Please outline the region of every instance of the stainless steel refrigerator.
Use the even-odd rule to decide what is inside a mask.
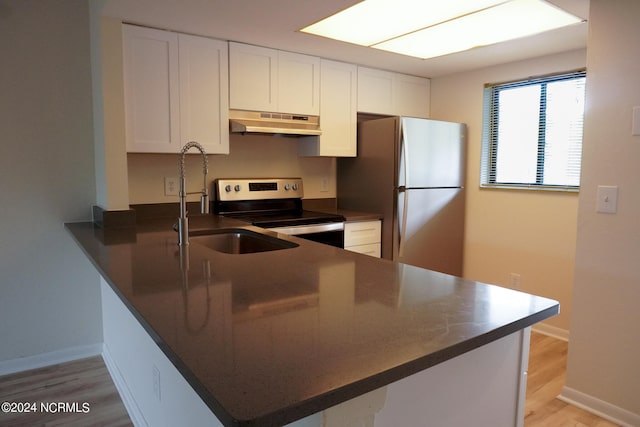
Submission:
[[[358,141],[357,158],[340,158],[337,162],[337,195],[339,208],[382,214],[382,257],[429,269],[460,276],[462,272],[465,197],[464,193],[465,149],[466,128],[464,124],[406,117],[390,117],[363,121],[358,124]]]

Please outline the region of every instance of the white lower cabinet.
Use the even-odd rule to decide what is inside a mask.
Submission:
[[[380,258],[381,254],[381,220],[374,220],[372,221],[346,222],[344,230],[344,249]]]

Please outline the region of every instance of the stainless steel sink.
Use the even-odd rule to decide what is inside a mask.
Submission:
[[[296,243],[248,230],[239,228],[237,229],[224,229],[207,232],[207,234],[194,233],[190,235],[190,240],[194,242],[219,252],[230,254],[245,254],[294,248],[300,245]]]

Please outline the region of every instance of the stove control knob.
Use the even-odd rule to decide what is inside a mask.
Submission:
[[[226,185],[225,188],[224,188],[226,192],[231,192],[232,187],[230,186],[232,185]]]
[[[235,185],[234,189],[237,193],[238,192],[241,190],[241,187],[238,183],[237,185]]]
[[[297,191],[299,187],[300,186],[296,183],[294,183],[292,187],[293,189],[293,190]]]
[[[290,190],[291,187],[290,184],[285,184],[284,188],[286,191]]]

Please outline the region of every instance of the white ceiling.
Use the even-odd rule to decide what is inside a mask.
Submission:
[[[200,0],[174,2],[164,2],[116,0],[111,3],[126,5],[129,21],[150,25],[161,23],[171,29],[212,36],[219,38],[314,55],[326,58],[427,77],[435,77],[478,68],[587,47],[587,24],[583,23],[539,35],[432,59],[422,60],[327,39],[298,32],[301,28],[358,2],[354,0]],[[551,2],[584,19],[588,18],[589,0],[551,0]],[[172,18],[170,23],[159,8],[164,3],[164,14],[170,13]],[[109,14],[109,5],[104,12]],[[137,9],[132,5],[140,5]]]

